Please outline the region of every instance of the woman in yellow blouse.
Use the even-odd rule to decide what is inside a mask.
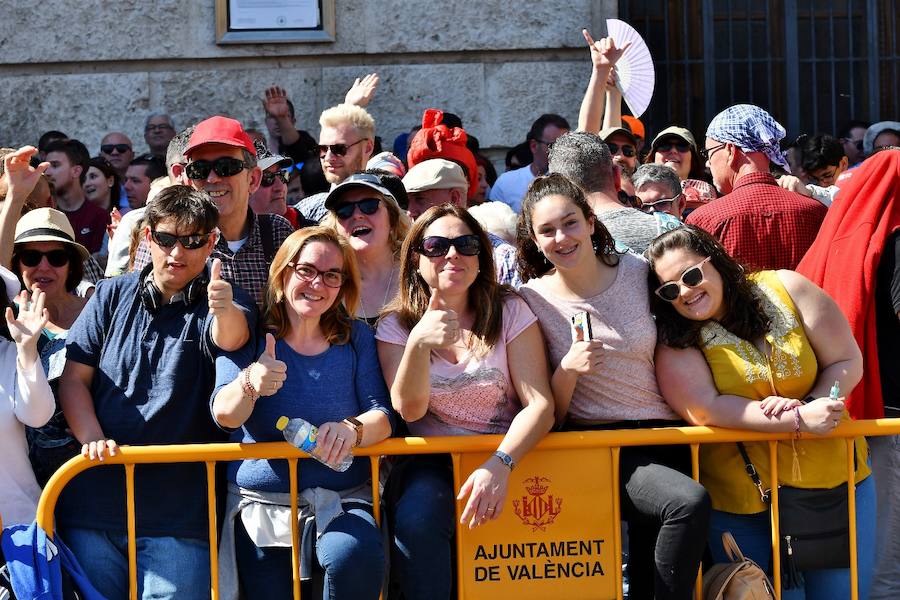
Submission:
[[[697,227],[685,226],[659,236],[649,246],[651,307],[656,317],[659,343],[656,354],[656,369],[660,390],[669,404],[690,423],[762,431],[826,434],[847,418],[842,398],[829,399],[830,389],[836,380],[843,395],[849,392],[862,378],[862,358],[846,320],[836,304],[823,291],[794,271],[764,271],[748,274],[712,236]],[[769,509],[749,476],[737,444],[701,445],[701,481],[711,495],[714,511],[710,529],[711,546],[717,563],[726,560],[720,541],[722,531],[731,530],[745,554],[768,570],[771,554]],[[846,445],[842,439],[807,439],[778,442],[778,484],[801,488],[833,488],[847,481]],[[855,444],[860,598],[866,598],[874,555],[874,486],[866,460],[869,452],[863,437]],[[849,569],[804,570],[800,586],[784,590],[783,598],[832,599],[849,598]],[[772,486],[767,442],[743,444],[765,488]]]

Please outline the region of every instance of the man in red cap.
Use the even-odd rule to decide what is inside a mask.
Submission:
[[[185,174],[191,186],[208,193],[219,209],[219,236],[211,256],[222,260],[222,277],[231,284],[241,287],[261,306],[270,263],[276,251],[293,230],[289,222],[280,215],[255,215],[249,206],[249,196],[259,188],[262,175],[253,142],[238,121],[222,116],[214,116],[199,123],[194,129],[184,153],[187,159]],[[135,269],[141,269],[146,263],[148,255],[143,252],[136,256]]]

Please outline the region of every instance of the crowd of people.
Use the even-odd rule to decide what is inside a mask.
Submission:
[[[366,107],[377,95],[377,74],[355,80],[343,101],[320,114],[318,140],[298,127],[287,91],[276,85],[265,90],[266,133],[245,128],[236,118],[214,115],[179,132],[168,114],[152,114],[145,122],[145,155],[121,132],[103,135],[97,156],[59,130],[41,134],[36,147],[4,148],[0,193],[1,359],[7,366],[0,382],[0,516],[5,527],[31,523],[42,486],[63,462],[78,454],[102,462],[126,445],[283,440],[278,417],[302,418],[318,427],[317,461],[300,461],[298,480],[301,525],[300,574],[305,581],[320,571],[325,598],[376,599],[383,588],[407,600],[453,597],[456,502],[462,502],[461,526],[486,526],[506,509],[510,473],[547,432],[699,425],[795,434],[779,444],[777,473],[771,473],[767,443],[703,445],[697,483],[686,446],[623,448],[620,459],[621,516],[628,526],[629,598],[689,599],[705,554],[724,562],[723,531],[771,576],[770,488],[776,483],[801,490],[846,489],[848,456],[843,439],[818,439],[848,420],[894,416],[900,405],[900,243],[900,123],[851,121],[842,133],[809,135],[787,144],[783,127],[764,109],[747,103],[728,107],[712,119],[702,138],[676,123],[650,137],[640,121],[622,113],[614,66],[624,50],[608,37],[595,42],[585,30],[592,70],[575,129],[559,114],[539,115],[499,176],[459,116],[433,108],[386,152]],[[292,588],[290,471],[285,460],[248,460],[229,463],[223,473],[218,577],[221,598],[287,598]],[[201,464],[140,465],[134,480],[139,598],[208,598],[210,574],[205,472]],[[56,508],[56,529],[85,572],[79,589],[86,597],[128,597],[126,482],[121,469],[89,469],[67,485]],[[896,598],[900,592],[900,514],[893,504],[900,477],[897,437],[859,438],[853,442],[859,598]],[[445,436],[502,433],[497,450],[456,489],[449,456],[410,456],[393,460],[384,489],[388,538],[376,526],[368,462],[333,471],[356,448],[401,435]],[[783,579],[784,598],[841,599],[851,597],[848,567],[797,567]]]

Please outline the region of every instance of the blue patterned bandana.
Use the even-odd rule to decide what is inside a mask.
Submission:
[[[790,168],[784,154],[780,151],[779,143],[786,133],[784,128],[766,111],[754,105],[746,104],[733,105],[715,116],[707,129],[706,136],[719,142],[732,143],[745,152],[762,152],[773,162],[790,172]]]

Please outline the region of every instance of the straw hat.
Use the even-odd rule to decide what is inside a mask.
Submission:
[[[38,208],[27,213],[16,223],[14,244],[43,241],[60,242],[75,247],[83,260],[87,260],[90,254],[86,248],[75,240],[73,229],[65,214],[60,211],[49,208]]]

